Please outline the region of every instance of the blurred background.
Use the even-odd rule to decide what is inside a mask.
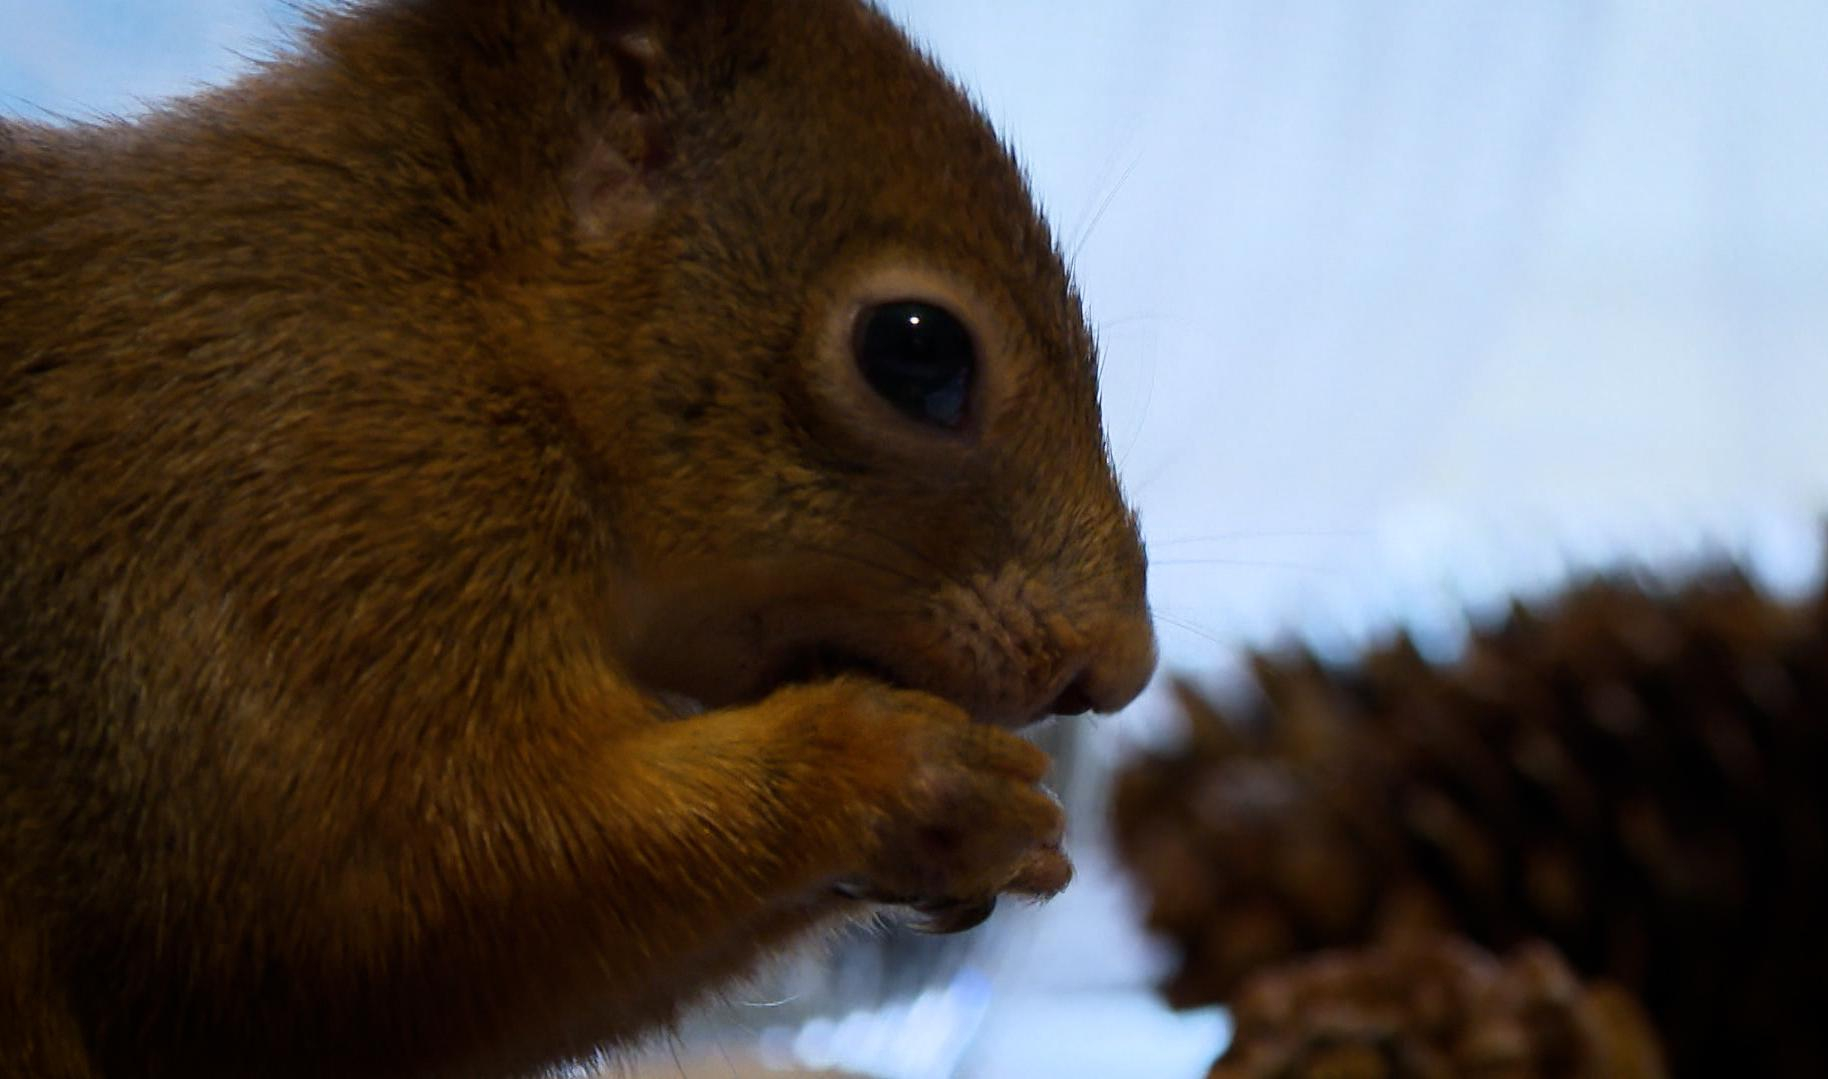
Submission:
[[[1109,438],[1145,525],[1165,665],[1221,682],[1242,648],[1298,638],[1322,656],[1345,656],[1400,625],[1430,658],[1451,658],[1482,611],[1553,588],[1574,571],[1623,562],[1668,569],[1730,554],[1776,594],[1802,594],[1819,580],[1819,519],[1828,506],[1828,189],[1828,6],[1813,0],[1541,0],[1531,4],[1250,0],[892,0],[884,5],[968,87],[1018,150],[1075,268],[1101,341]],[[1127,714],[1080,730],[1068,795],[1077,810],[1079,883],[1045,911],[1005,911],[967,944],[902,957],[925,973],[857,1012],[829,1004],[831,973],[783,972],[779,987],[705,1021],[716,1061],[704,1074],[731,1074],[758,1042],[767,1062],[899,1076],[1199,1076],[1227,1036],[1223,1012],[1167,1013],[1147,989],[1162,967],[1159,945],[1136,929],[1135,900],[1104,852],[1101,803],[1109,762],[1177,735],[1158,692]],[[156,99],[227,78],[286,41],[297,12],[278,0],[0,2],[0,110],[46,119],[133,113]],[[690,1072],[707,1046],[691,1037],[662,1053],[663,1073]],[[896,961],[880,948],[853,964]]]

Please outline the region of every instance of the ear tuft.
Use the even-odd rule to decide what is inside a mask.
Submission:
[[[578,24],[606,37],[654,25],[662,16],[667,5],[661,0],[552,0],[556,8]]]
[[[558,10],[577,25],[614,48],[618,42],[631,42],[645,38],[655,47],[673,29],[702,16],[703,2],[668,2],[664,0],[551,0]]]

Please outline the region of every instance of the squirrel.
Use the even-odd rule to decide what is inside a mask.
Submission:
[[[981,922],[999,895],[1048,898],[1070,880],[1060,805],[1041,785],[1050,760],[1018,731],[1044,716],[1115,711],[1138,695],[1156,664],[1139,530],[1115,477],[1099,414],[1094,343],[1064,263],[1012,155],[965,94],[884,15],[859,0],[380,0],[314,14],[300,46],[232,83],[123,122],[0,125],[0,1076],[519,1076],[634,1044],[809,935],[898,907],[940,932]]]

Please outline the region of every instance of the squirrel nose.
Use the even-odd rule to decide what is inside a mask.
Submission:
[[[1157,661],[1156,645],[1152,624],[1145,611],[1106,618],[1090,635],[1080,668],[1046,710],[1049,715],[1076,715],[1088,712],[1110,713],[1118,711],[1137,697],[1152,677]]]

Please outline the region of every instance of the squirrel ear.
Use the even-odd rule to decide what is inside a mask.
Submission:
[[[631,33],[652,33],[666,23],[690,16],[692,10],[704,0],[692,2],[669,2],[665,0],[553,0],[554,5],[564,14],[583,26],[605,37]]]
[[[615,81],[615,107],[594,120],[572,180],[573,213],[585,238],[602,239],[647,219],[657,203],[654,187],[659,173],[672,157],[672,135],[666,114],[670,79],[668,42],[674,28],[705,0],[552,0],[559,11],[599,42]]]

